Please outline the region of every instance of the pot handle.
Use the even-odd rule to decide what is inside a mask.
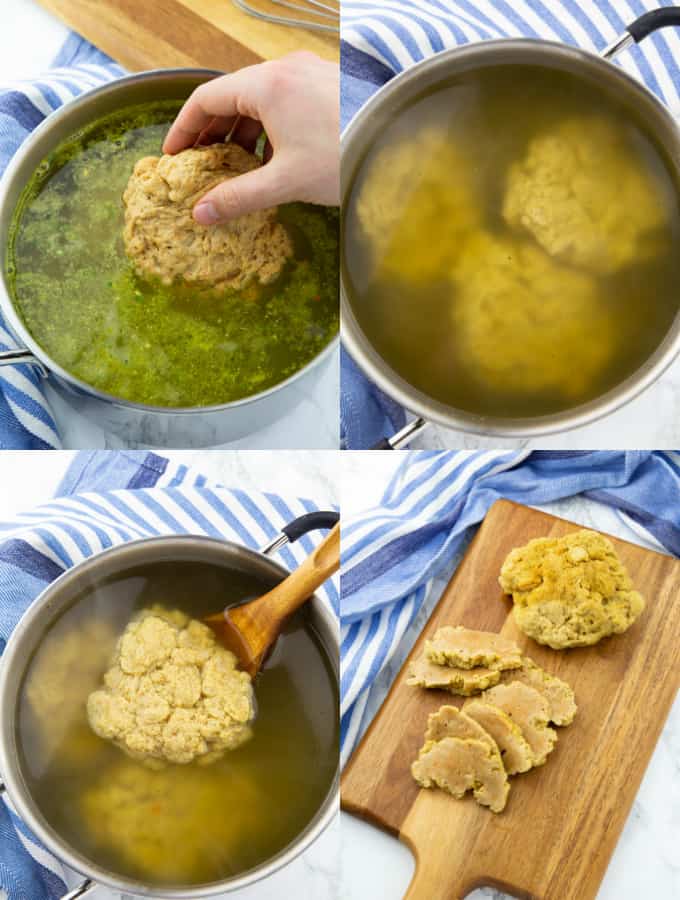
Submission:
[[[78,898],[84,898],[90,896],[97,889],[98,885],[94,882],[88,879],[80,885],[62,897],[61,900],[78,900]]]
[[[429,423],[424,418],[416,418],[413,422],[409,423],[402,429],[390,438],[384,438],[370,448],[370,450],[395,450],[408,443],[414,438],[428,427]]]
[[[46,377],[47,373],[41,361],[30,351],[24,348],[0,351],[0,367],[27,364],[34,366],[38,369],[41,376]]]
[[[650,34],[659,29],[672,26],[680,26],[680,6],[669,6],[650,11],[642,15],[629,25],[622,35],[600,53],[603,58],[608,60],[612,59],[620,52],[628,48],[634,43],[638,43]]]
[[[281,529],[280,533],[259,551],[268,556],[289,543],[293,543],[308,532],[319,529],[332,529],[338,522],[341,516],[335,511],[317,511],[301,515]]]

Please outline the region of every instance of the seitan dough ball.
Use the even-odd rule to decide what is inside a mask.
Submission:
[[[115,743],[132,757],[156,766],[168,763],[211,762],[251,738],[250,722],[254,717],[254,699],[250,676],[236,668],[236,657],[217,643],[215,636],[207,626],[180,613],[156,606],[142,612],[130,622],[119,641],[111,667],[104,675],[104,688],[90,694],[87,703],[88,720],[96,734]]]
[[[527,230],[548,253],[563,262],[601,274],[610,274],[629,264],[653,255],[658,249],[657,231],[667,225],[668,215],[657,184],[647,170],[641,154],[634,149],[621,127],[595,116],[567,118],[550,131],[535,138],[530,142],[525,159],[510,166],[503,208],[503,216],[509,224]]]
[[[420,284],[423,280],[444,279],[458,253],[463,237],[481,221],[481,207],[470,179],[462,175],[468,168],[459,149],[445,131],[429,127],[422,129],[408,139],[398,141],[380,149],[371,161],[357,198],[357,216],[371,251],[375,274],[380,277]]]
[[[453,333],[460,359],[485,387],[505,392],[534,394],[544,392],[557,393],[568,401],[578,402],[601,375],[613,357],[617,344],[615,319],[600,301],[593,276],[560,265],[529,240],[501,238],[480,230],[466,242],[453,272],[455,295],[451,309]]]
[[[224,224],[201,226],[192,217],[193,206],[202,195],[222,181],[256,169],[260,164],[257,158],[236,144],[228,143],[188,149],[172,156],[146,157],[138,161],[124,193],[125,217],[124,240],[127,254],[140,276],[155,276],[168,285],[177,279],[242,290],[253,279],[266,284],[276,279],[294,250],[288,232],[278,221],[275,207],[247,214]]]
[[[604,637],[626,631],[644,609],[644,600],[634,587],[611,542],[601,534],[588,530],[580,530],[559,538],[539,538],[511,551],[503,564],[499,580],[502,588],[514,601],[513,614],[518,627],[537,642],[558,649],[595,644]]]

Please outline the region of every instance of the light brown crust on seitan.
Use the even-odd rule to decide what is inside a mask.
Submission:
[[[446,626],[439,629],[431,640],[425,642],[425,655],[430,662],[440,665],[466,669],[482,667],[500,670],[518,668],[521,664],[521,654],[516,644],[496,633],[469,629],[462,626]]]

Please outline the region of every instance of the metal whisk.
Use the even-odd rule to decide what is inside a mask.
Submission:
[[[298,0],[294,2],[287,0],[268,0],[268,3],[305,14],[308,18],[277,15],[253,5],[259,0],[232,0],[235,6],[253,17],[276,24],[287,26],[304,28],[335,33],[339,32],[339,6],[332,0],[325,2],[318,0]]]

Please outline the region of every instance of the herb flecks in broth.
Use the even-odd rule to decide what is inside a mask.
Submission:
[[[13,301],[32,336],[61,367],[86,383],[117,397],[155,406],[204,406],[237,400],[277,384],[300,369],[323,349],[338,330],[338,212],[306,204],[280,206],[279,219],[293,240],[295,251],[278,280],[264,287],[254,283],[239,291],[178,283],[171,285],[138,276],[126,256],[123,240],[124,211],[122,197],[135,163],[142,157],[159,154],[164,135],[180,104],[168,102],[133,107],[111,115],[61,145],[38,169],[23,194],[13,224],[7,263]]]
[[[500,65],[463,74],[409,102],[381,132],[355,172],[343,227],[343,264],[351,305],[362,329],[389,365],[416,388],[452,407],[483,415],[524,417],[548,414],[592,400],[631,375],[654,351],[674,321],[680,293],[680,259],[674,251],[680,236],[677,190],[665,156],[634,109],[581,76],[541,67]]]
[[[310,822],[329,792],[338,764],[338,689],[332,666],[304,612],[297,614],[287,626],[254,684],[258,714],[252,725],[252,739],[205,766],[199,760],[152,770],[145,762],[129,758],[118,747],[94,734],[87,721],[86,700],[101,682],[118,639],[135,612],[161,603],[197,620],[225,606],[263,595],[272,585],[251,576],[214,565],[177,561],[140,566],[96,584],[79,596],[46,633],[30,663],[21,690],[17,726],[18,759],[33,800],[50,826],[77,852],[113,873],[155,885],[197,885],[232,877],[266,861],[287,847]]]

